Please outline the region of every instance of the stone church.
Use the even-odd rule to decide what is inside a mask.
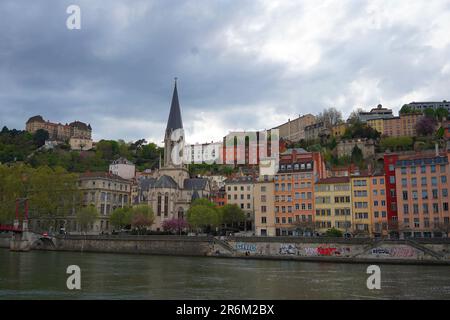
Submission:
[[[160,168],[154,172],[153,176],[139,180],[140,197],[139,202],[144,203],[148,203],[153,209],[155,216],[155,222],[152,226],[152,230],[162,231],[162,222],[174,218],[185,218],[187,210],[188,210],[192,201],[198,198],[208,198],[210,194],[210,183],[208,179],[200,178],[191,178],[188,171],[186,164],[175,164],[171,156],[175,146],[171,138],[172,133],[178,129],[183,129],[181,113],[178,96],[176,79],[172,99],[169,116],[165,133],[164,144],[164,162],[160,161]],[[182,135],[179,139],[185,139]]]

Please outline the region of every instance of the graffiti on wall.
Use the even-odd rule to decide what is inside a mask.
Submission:
[[[342,256],[350,254],[351,250],[349,247],[345,247],[323,246],[319,246],[317,247],[306,247],[304,248],[304,252],[306,256]]]
[[[415,256],[415,251],[413,248],[404,246],[402,247],[396,247],[386,248],[380,247],[371,249],[371,254],[373,255],[382,256],[399,257],[403,258],[404,257],[411,257]]]
[[[279,250],[279,254],[286,255],[297,255],[298,253],[298,251],[297,247],[293,244],[281,244]]]
[[[253,253],[256,252],[257,248],[258,247],[254,244],[245,243],[241,242],[237,242],[239,243],[236,243],[235,248],[238,251],[245,252],[249,252]]]

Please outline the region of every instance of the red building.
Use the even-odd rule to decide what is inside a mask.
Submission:
[[[386,199],[388,222],[388,230],[391,235],[398,235],[398,221],[397,202],[396,185],[396,181],[395,166],[398,159],[398,154],[384,154],[384,163],[386,194]]]

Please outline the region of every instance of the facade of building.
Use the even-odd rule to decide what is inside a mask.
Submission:
[[[369,121],[369,120],[382,119],[386,119],[393,118],[393,113],[391,109],[383,108],[381,104],[379,104],[376,108],[372,108],[370,112],[360,112],[358,113],[358,117],[360,121],[365,123]]]
[[[244,176],[240,177],[229,178],[225,181],[226,199],[227,204],[234,204],[243,210],[246,216],[246,223],[245,230],[254,230],[254,220],[255,216],[254,205],[254,186],[256,181],[254,177],[250,176]]]
[[[420,113],[412,113],[410,114],[403,114],[398,117],[388,119],[384,119],[383,126],[383,134],[387,136],[398,137],[404,136],[408,136],[413,137],[417,135],[416,128],[417,122],[424,116]]]
[[[316,122],[316,117],[311,114],[307,114],[292,120],[290,119],[285,123],[279,126],[274,128],[279,130],[280,137],[288,141],[296,142],[305,139],[305,127],[312,125]]]
[[[274,177],[275,189],[275,226],[276,235],[294,235],[300,232],[305,233],[306,230],[312,229],[314,217],[314,188],[315,182],[326,176],[326,170],[325,165],[320,153],[316,153],[306,152],[304,149],[298,148],[296,149],[289,149],[280,155],[279,165],[279,169],[277,173]]]
[[[130,161],[122,157],[120,158],[115,160],[111,163],[109,167],[109,171],[113,174],[117,175],[125,179],[131,179],[135,178],[136,173],[136,169],[134,164]]]
[[[384,119],[371,119],[367,120],[367,125],[371,127],[377,131],[381,134],[384,134]]]
[[[49,140],[67,141],[73,137],[86,139],[91,140],[92,138],[92,129],[90,125],[79,121],[75,121],[69,124],[54,123],[44,120],[42,116],[38,115],[36,116],[30,117],[26,123],[26,131],[33,133],[40,129],[46,130],[49,134]]]
[[[346,123],[339,123],[341,124],[337,124],[332,127],[332,136],[336,138],[338,138],[344,135],[348,127],[348,124]]]
[[[370,139],[351,139],[347,140],[342,140],[338,142],[337,147],[337,153],[338,157],[351,156],[354,148],[356,146],[361,150],[363,155],[364,159],[371,157],[375,154],[375,142]]]
[[[92,139],[83,138],[79,137],[72,137],[69,139],[69,143],[71,150],[87,151],[92,149],[93,145],[93,143]]]
[[[398,227],[397,196],[397,192],[395,172],[395,166],[398,159],[398,154],[384,154],[384,165],[386,193],[386,201],[388,221],[388,228],[390,236],[398,236]]]
[[[305,127],[305,140],[315,140],[320,138],[321,136],[330,134],[329,133],[329,131],[326,126],[324,122],[318,122],[311,125]]]
[[[333,227],[345,233],[351,233],[353,226],[352,203],[351,197],[352,193],[350,181],[350,177],[336,177],[334,178],[327,178],[318,181],[315,186],[315,219],[316,231],[323,235],[328,229],[333,228]]]
[[[353,220],[354,222],[353,229],[356,234],[370,235],[371,231],[372,221],[371,202],[371,198],[370,185],[371,183],[369,174],[359,174],[361,175],[353,176],[350,178],[353,215]]]
[[[275,236],[276,234],[275,218],[274,185],[273,177],[266,176],[257,180],[254,185],[254,194],[253,196],[255,200],[254,210],[255,214],[254,222],[255,226],[255,236]]]
[[[209,143],[185,145],[185,156],[186,162],[199,164],[204,163],[212,164],[215,163],[222,163],[222,156],[221,158],[223,148],[222,143],[218,142],[213,142]]]
[[[371,209],[369,213],[371,216],[371,235],[378,237],[385,237],[389,235],[388,224],[387,210],[386,191],[385,178],[384,174],[377,173],[370,176],[369,182],[370,182],[368,189],[371,195],[370,200],[370,207]]]
[[[450,114],[450,102],[449,102],[445,100],[441,102],[412,102],[406,105],[412,108],[421,112],[422,112],[427,109],[431,108],[433,109],[444,108],[448,110]]]
[[[183,128],[176,81],[174,88],[168,121],[165,133],[164,146],[165,144],[164,160],[159,169],[154,171],[151,176],[144,179],[139,179],[139,203],[146,203],[153,208],[155,216],[155,221],[150,229],[158,231],[162,230],[162,225],[165,220],[170,220],[174,218],[185,218],[192,201],[201,198],[209,198],[211,190],[209,180],[202,178],[191,178],[185,164],[181,161],[172,159],[172,152],[176,147],[176,142],[171,139],[171,136],[174,131]],[[185,156],[181,153],[180,157],[181,159]]]
[[[96,233],[107,232],[111,232],[113,228],[109,221],[109,218],[112,212],[117,208],[122,208],[131,204],[131,190],[132,182],[110,173],[100,172],[95,173],[85,173],[80,176],[79,181],[79,187],[82,193],[83,206],[93,205],[97,210],[99,214],[99,218],[90,226],[88,232]],[[75,216],[72,219],[68,219],[66,226],[66,230],[75,231],[81,231],[79,226],[76,221]]]
[[[395,174],[397,182],[396,188],[397,198],[399,229],[400,235],[407,237],[440,237],[450,229],[449,191],[449,171],[450,173],[449,160],[447,154],[434,155],[432,154],[428,155],[423,154],[414,156],[400,156],[395,164]]]

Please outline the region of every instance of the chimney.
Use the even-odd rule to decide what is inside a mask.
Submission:
[[[437,142],[435,144],[435,149],[436,157],[439,156],[439,146]]]

